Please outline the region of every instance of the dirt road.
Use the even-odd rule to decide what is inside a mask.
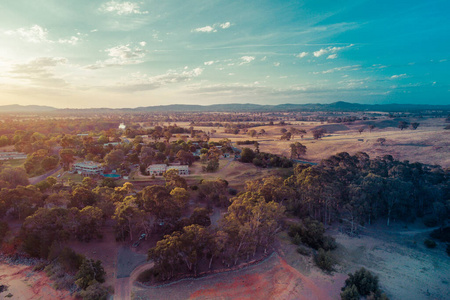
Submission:
[[[114,300],[127,300],[131,299],[132,274],[134,275],[133,271],[140,266],[144,265],[148,265],[146,255],[137,253],[133,251],[128,247],[123,246],[118,250],[117,261],[116,279],[114,289]]]

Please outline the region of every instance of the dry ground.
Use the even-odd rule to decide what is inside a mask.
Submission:
[[[372,227],[359,237],[350,237],[341,233],[337,230],[329,231],[336,239],[339,245],[333,255],[340,261],[332,274],[324,273],[315,266],[312,257],[302,256],[296,252],[296,246],[291,244],[285,233],[280,235],[276,253],[261,263],[237,271],[212,275],[204,278],[184,280],[156,288],[133,287],[134,299],[340,299],[340,291],[349,273],[364,267],[379,276],[381,288],[392,299],[434,299],[439,300],[447,299],[450,292],[450,258],[445,254],[444,245],[439,245],[437,249],[426,249],[422,242],[431,230],[418,226],[411,226],[407,229],[395,224],[391,227],[380,225]]]
[[[8,286],[7,291],[0,293],[0,299],[7,299],[34,300],[39,299],[43,300],[52,299],[62,299],[66,300],[75,299],[70,295],[68,291],[63,290],[57,291],[51,286],[52,282],[47,277],[44,272],[36,272],[32,271],[33,267],[31,266],[17,265],[10,265],[2,263],[0,265],[0,283]],[[13,296],[8,296],[10,294]]]
[[[402,161],[407,159],[411,162],[420,162],[428,164],[438,164],[445,168],[450,166],[450,130],[444,130],[444,119],[437,118],[435,119],[410,119],[410,123],[417,121],[420,125],[417,130],[406,129],[402,130],[397,128],[398,120],[386,119],[371,121],[358,121],[349,125],[341,124],[321,124],[317,122],[295,122],[297,125],[255,127],[256,132],[265,129],[266,134],[256,138],[243,134],[236,135],[223,133],[223,129],[218,129],[216,133],[211,140],[216,141],[227,138],[234,142],[241,140],[255,140],[259,142],[261,151],[283,155],[289,157],[290,153],[289,145],[293,142],[299,142],[307,146],[307,153],[303,159],[310,161],[317,162],[339,152],[346,152],[353,154],[360,151],[365,152],[373,158],[389,154]],[[288,129],[292,127],[308,130],[303,139],[295,135],[293,140],[287,141],[280,141],[280,130],[284,128]],[[311,130],[318,127],[324,127],[327,131],[324,138],[315,141],[312,137]],[[387,139],[385,145],[381,145],[377,141],[378,137]],[[369,132],[368,124],[375,124],[375,130]],[[357,130],[362,127],[366,129],[360,134]],[[202,128],[207,131],[212,128]],[[239,146],[252,148],[254,146]]]

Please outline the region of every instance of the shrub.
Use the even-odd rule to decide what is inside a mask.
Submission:
[[[309,248],[308,250],[306,247],[299,246],[301,247],[298,247],[296,251],[300,254],[304,256],[310,256],[311,252],[310,254]]]
[[[366,299],[381,300],[388,300],[387,296],[379,289],[378,282],[379,284],[378,277],[374,275],[369,271],[364,268],[362,268],[353,274],[348,274],[349,278],[345,282],[345,286],[342,288],[341,299],[346,300],[358,300],[362,297],[366,297]]]
[[[447,244],[446,251],[448,255],[449,257],[450,255],[450,244]]]
[[[360,299],[360,295],[358,292],[358,290],[355,285],[350,286],[346,287],[340,295],[342,300],[358,300]]]
[[[97,282],[94,282],[94,283],[87,287],[86,290],[82,290],[77,294],[84,300],[106,300],[108,297],[109,292],[110,292],[108,288],[104,286]]]
[[[0,245],[1,245],[4,239],[9,231],[9,227],[7,223],[3,221],[0,221]]]
[[[429,215],[428,215],[424,217],[423,220],[424,225],[428,227],[433,227],[437,226],[438,222],[438,220],[435,216]]]
[[[424,245],[428,248],[435,248],[437,245],[435,241],[428,239],[427,238],[424,242]]]
[[[329,272],[333,271],[333,267],[335,263],[334,259],[331,256],[330,251],[325,251],[324,249],[320,248],[315,258],[316,265],[321,269]]]
[[[430,235],[430,237],[441,241],[441,242],[445,242],[450,243],[450,227],[446,227],[444,228],[440,228],[433,231]]]

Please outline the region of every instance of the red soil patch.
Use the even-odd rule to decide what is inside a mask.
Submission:
[[[36,272],[32,271],[33,267],[29,266],[16,266],[4,264],[0,264],[0,279],[2,283],[7,285],[8,289],[2,293],[0,293],[0,298],[3,299],[10,293],[12,294],[12,299],[66,299],[70,300],[75,298],[71,296],[68,291],[62,290],[56,290],[51,286],[52,282],[43,272]]]
[[[190,299],[292,299],[307,300],[318,299],[323,300],[332,299],[326,292],[320,289],[309,279],[287,264],[284,259],[277,257],[275,266],[265,272],[248,274],[235,276],[230,276],[230,280],[217,283],[210,287],[198,290],[194,292],[190,295]]]

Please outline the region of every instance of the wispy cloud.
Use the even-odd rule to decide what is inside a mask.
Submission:
[[[94,64],[86,67],[88,69],[98,69],[107,67],[127,65],[134,64],[138,64],[142,62],[141,58],[145,57],[147,51],[139,47],[133,47],[128,44],[126,45],[121,45],[104,50],[108,54],[109,58],[103,61],[98,61]],[[142,45],[143,42],[139,43]]]
[[[407,75],[406,73],[402,73],[404,74],[393,75],[389,78],[392,80],[406,77]]]
[[[15,36],[27,42],[34,43],[55,43],[75,45],[81,40],[81,33],[77,33],[78,36],[72,36],[68,38],[61,38],[57,40],[53,40],[49,39],[49,32],[47,29],[35,24],[28,28],[25,27],[14,30],[9,30],[4,32],[6,35]]]
[[[219,28],[220,29],[226,29],[230,28],[232,24],[230,22],[227,22],[223,23],[217,23],[212,25],[208,25],[206,26],[193,29],[192,32],[200,32],[204,33],[217,32]]]
[[[19,28],[15,30],[10,30],[5,32],[5,34],[13,36],[17,36],[22,39],[28,42],[37,43],[50,42],[48,39],[48,30],[38,25],[34,25],[29,28]]]
[[[243,56],[239,59],[241,59],[241,61],[239,65],[247,64],[253,61],[254,59],[255,61],[255,57],[253,56]]]
[[[13,65],[11,71],[9,72],[12,76],[12,78],[19,79],[23,79],[29,81],[30,84],[41,86],[49,86],[51,87],[64,86],[68,84],[65,80],[56,77],[52,70],[55,66],[66,64],[68,59],[60,57],[41,57],[30,61],[24,64],[19,64]]]
[[[148,11],[142,11],[140,8],[140,3],[130,2],[109,1],[101,5],[100,10],[100,11],[110,13],[114,13],[118,15],[142,14],[148,14]]]
[[[327,59],[336,59],[337,58],[337,54],[332,54],[328,56]]]
[[[210,65],[214,64],[214,61],[208,61],[204,62],[204,65]]]
[[[141,91],[154,90],[170,84],[172,84],[189,81],[190,80],[201,75],[204,69],[199,67],[191,70],[185,70],[181,71],[169,70],[164,74],[153,76],[149,76],[145,74],[140,73],[136,73],[132,74],[131,78],[132,79],[128,78],[122,81],[113,88],[123,92],[137,92]]]
[[[297,55],[296,56],[296,57],[301,58],[303,58],[307,56],[308,54],[308,52],[302,52]]]
[[[331,47],[323,48],[319,50],[313,52],[313,54],[315,57],[319,57],[325,54],[331,53],[335,53],[342,50],[347,49],[354,46],[354,44],[351,44],[347,46],[337,47]]]
[[[319,72],[314,72],[312,73],[316,75],[319,74],[326,74],[333,73],[337,71],[356,71],[360,69],[361,69],[361,65],[351,65],[347,66],[337,67]]]

